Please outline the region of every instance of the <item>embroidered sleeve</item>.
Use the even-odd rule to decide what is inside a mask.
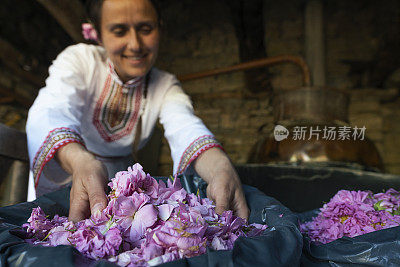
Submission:
[[[180,160],[178,167],[177,173],[178,175],[184,172],[191,163],[201,154],[205,151],[211,148],[216,147],[223,149],[221,144],[216,140],[214,136],[210,135],[205,135],[198,138],[189,145],[184,152]]]
[[[46,163],[50,161],[54,156],[57,150],[67,144],[72,143],[79,143],[84,145],[84,141],[77,132],[70,128],[60,127],[62,128],[57,128],[51,131],[46,138],[37,152],[34,158],[32,168],[35,181],[35,188],[38,184],[40,175]]]

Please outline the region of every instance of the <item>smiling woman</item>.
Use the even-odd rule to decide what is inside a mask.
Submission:
[[[159,41],[159,26],[157,12],[151,3],[147,0],[132,1],[116,0],[109,0],[104,2],[101,14],[101,23],[100,27],[101,37],[101,43],[107,52],[107,55],[114,64],[115,69],[121,80],[125,82],[137,76],[144,76],[150,69],[154,63],[157,56]]]
[[[171,155],[174,162],[174,175],[195,171],[208,183],[207,196],[215,201],[217,213],[232,208],[240,217],[247,218],[249,213],[238,176],[220,144],[199,118],[194,115],[190,99],[183,91],[179,82],[174,75],[153,67],[157,56],[160,34],[160,18],[154,4],[149,0],[93,0],[89,5],[90,17],[98,32],[99,45],[78,44],[68,47],[55,60],[49,70],[49,76],[29,112],[26,129],[28,140],[28,148],[36,191],[40,195],[67,185],[72,182],[69,219],[78,221],[101,209],[105,208],[107,201],[105,189],[109,177],[113,177],[116,172],[125,169],[135,161],[132,155],[148,141],[158,118],[164,129],[164,133],[171,149]]]

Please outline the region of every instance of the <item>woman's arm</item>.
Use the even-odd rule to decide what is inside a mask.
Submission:
[[[107,200],[105,192],[107,186],[108,178],[107,170],[103,163],[98,160],[80,144],[76,143],[70,143],[60,148],[55,155],[57,161],[63,169],[72,175],[72,186],[70,194],[70,201],[69,220],[76,222],[84,219],[90,216],[89,211],[93,214],[104,209],[107,205]]]
[[[185,172],[192,165],[196,172],[208,183],[207,194],[216,204],[217,212],[221,212],[228,209],[233,209],[237,215],[247,219],[249,213],[239,178],[227,155],[221,149],[221,145],[198,117],[193,114],[193,108],[190,99],[182,90],[179,83],[176,79],[172,79],[172,84],[164,98],[160,114],[160,121],[164,128],[166,137],[171,149],[171,155],[174,161],[174,173],[179,174]]]
[[[231,162],[225,153],[220,148],[210,148],[201,154],[194,162],[194,167],[197,173],[208,183],[207,192],[207,196],[216,203],[216,209],[217,213],[221,213],[226,210],[230,209],[234,211],[237,216],[247,219],[249,215],[249,212],[243,192],[240,180]]]
[[[68,176],[53,158],[59,148],[70,143],[79,143],[84,145],[84,141],[81,136],[80,127],[83,111],[87,104],[85,101],[87,93],[87,85],[85,78],[90,68],[85,65],[83,60],[81,54],[85,52],[87,47],[82,45],[75,45],[68,48],[59,54],[49,69],[49,76],[46,80],[46,86],[40,90],[38,96],[29,111],[26,127],[27,138],[31,169],[32,169],[35,181],[35,186],[40,195],[49,191],[60,185],[65,184]],[[46,179],[40,179],[43,173]]]

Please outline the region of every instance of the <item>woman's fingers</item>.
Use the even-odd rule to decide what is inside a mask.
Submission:
[[[215,199],[216,208],[216,212],[219,214],[221,214],[225,211],[230,209],[231,196],[229,195],[221,194],[223,193],[222,191],[219,195],[217,192]]]
[[[245,219],[248,219],[249,214],[249,210],[242,190],[240,182],[238,182],[236,178],[225,174],[217,177],[211,180],[207,188],[207,195],[210,199],[214,201],[216,206],[216,213],[220,214],[225,211],[230,209],[234,211],[235,215],[236,215]]]
[[[84,188],[73,185],[71,189],[70,196],[70,205],[69,216],[69,220],[75,222],[81,221],[89,216],[89,200],[87,194],[83,189]]]
[[[73,181],[70,197],[70,208],[69,219],[76,222],[88,218],[90,214],[94,214],[104,209],[107,205],[106,188],[108,179],[107,176],[107,171],[104,165],[96,160],[94,161],[89,161],[81,167],[74,170]]]
[[[244,196],[242,191],[238,184],[233,186],[235,187],[230,190],[217,190],[215,199],[216,205],[216,211],[219,215],[224,211],[230,209],[234,211],[234,214],[244,219],[248,219],[249,214],[249,210]]]
[[[235,203],[234,208],[233,206],[234,213],[238,216],[247,220],[249,216],[249,211],[244,195],[242,190],[240,190],[236,192]]]
[[[93,179],[87,179],[92,181],[86,185],[76,186],[73,185],[70,196],[70,205],[69,220],[76,222],[88,218],[90,214],[94,214],[102,210],[106,207],[107,203],[107,199],[104,188],[103,179],[101,178],[97,178]],[[79,183],[78,181],[75,182]]]
[[[104,183],[104,179],[100,177],[97,179],[93,179],[87,190],[89,199],[91,214],[96,214],[94,213],[101,212],[107,205],[107,199],[105,191]]]
[[[242,189],[240,180],[231,162],[225,153],[218,148],[211,148],[203,153],[194,161],[194,167],[197,173],[208,183],[207,192],[208,197],[215,202],[217,213],[221,213],[226,210],[231,209],[235,212],[235,214],[243,218],[247,219],[249,213],[244,195]]]

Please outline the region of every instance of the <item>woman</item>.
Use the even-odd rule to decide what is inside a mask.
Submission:
[[[208,184],[207,193],[209,198],[215,201],[217,212],[232,208],[241,217],[247,218],[248,210],[241,187],[240,181],[231,163],[212,134],[193,113],[192,106],[189,99],[174,76],[153,67],[157,56],[160,34],[159,16],[151,0],[94,0],[91,6],[90,13],[98,34],[100,46],[80,44],[69,47],[60,54],[49,69],[49,77],[30,110],[27,123],[28,147],[37,191],[39,195],[56,189],[72,181],[69,219],[76,222],[105,207],[107,202],[105,188],[109,177],[113,177],[116,171],[123,170],[132,164],[130,156],[133,146],[134,150],[143,146],[150,136],[158,118],[161,122],[171,149],[175,174],[195,170]]]

